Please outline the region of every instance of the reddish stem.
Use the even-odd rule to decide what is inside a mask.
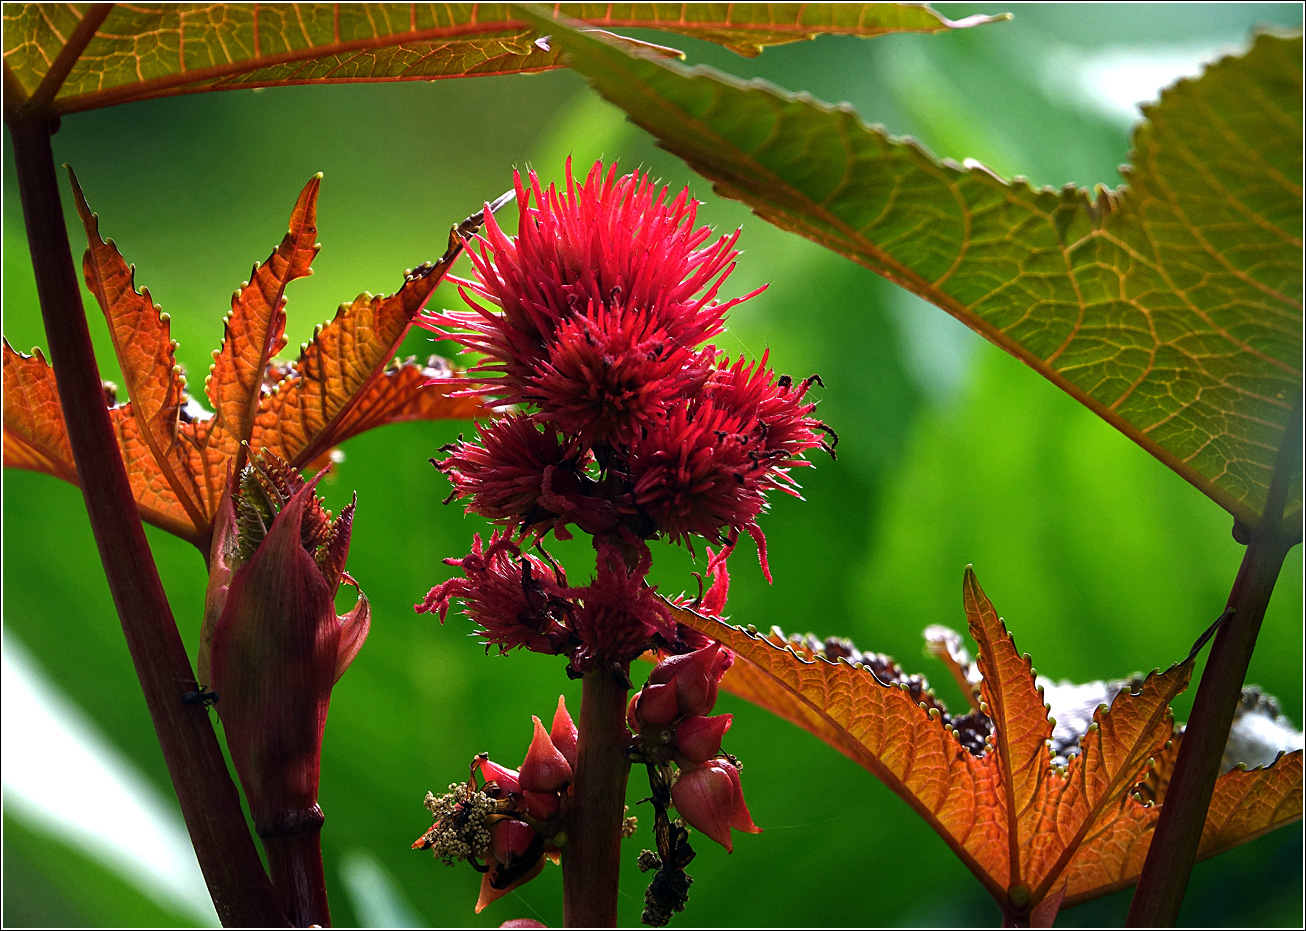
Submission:
[[[1174,926],[1195,858],[1234,714],[1263,616],[1284,558],[1293,543],[1280,537],[1253,537],[1243,559],[1228,602],[1233,611],[1216,634],[1168,787],[1126,924],[1132,927]]]
[[[1174,926],[1195,859],[1233,718],[1260,627],[1279,572],[1289,550],[1301,539],[1300,513],[1296,526],[1284,526],[1283,517],[1289,486],[1298,479],[1301,458],[1303,398],[1299,395],[1287,422],[1260,522],[1245,539],[1237,526],[1234,534],[1248,546],[1227,602],[1227,617],[1215,636],[1185,732],[1127,920],[1129,926]]]
[[[329,928],[331,924],[320,842],[320,827],[296,833],[262,838],[267,856],[272,883],[290,924],[295,927],[309,927],[315,925]]]
[[[64,224],[50,138],[57,121],[52,113],[9,113],[5,116],[12,134],[24,218],[52,364],[81,489],[115,606],[195,851],[219,917],[225,925],[256,926],[285,925],[244,820],[240,801],[204,707],[183,703],[182,696],[197,686],[147,543],[109,418]]]
[[[620,681],[609,669],[595,668],[584,674],[580,720],[578,726],[578,755],[566,828],[567,842],[563,848],[564,924],[568,927],[612,927],[616,926],[622,821],[624,817],[626,786],[630,765],[626,752],[629,739],[625,724],[628,685],[623,674]]]

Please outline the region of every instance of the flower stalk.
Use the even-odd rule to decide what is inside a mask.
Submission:
[[[590,669],[583,677],[577,765],[574,780],[571,808],[564,821],[568,838],[562,853],[564,896],[564,920],[566,927],[612,927],[616,926],[621,833],[630,763],[626,750],[630,739],[625,726],[628,683],[604,667]]]
[[[197,685],[148,546],[110,422],[64,224],[50,138],[58,123],[54,114],[10,111],[5,114],[12,136],[24,218],[52,365],[87,511],[122,628],[194,849],[220,920],[227,926],[284,926],[285,922],[245,824],[239,798],[203,705],[186,704],[181,697]]]
[[[551,838],[562,859],[566,925],[615,926],[626,784],[632,761],[653,762],[660,855],[646,913],[660,921],[684,907],[690,851],[684,827],[672,838],[665,810],[677,793],[685,819],[731,849],[730,830],[756,831],[743,802],[736,760],[718,753],[729,719],[707,720],[728,655],[676,620],[648,582],[654,539],[692,546],[704,540],[713,584],[700,606],[715,614],[725,606],[727,559],[745,533],[756,542],[761,570],[769,581],[765,540],[758,523],[772,490],[798,494],[791,472],[812,448],[833,452],[837,436],[812,415],[816,404],[806,396],[819,377],[799,381],[771,372],[766,355],[756,361],[728,357],[708,341],[723,334],[725,312],[759,291],[728,300],[716,299],[737,258],[738,233],[714,239],[710,228],[696,226],[697,201],[655,186],[650,178],[596,163],[582,181],[567,164],[565,183],[543,187],[535,174],[515,177],[519,232],[510,238],[487,211],[485,233],[468,252],[476,279],[457,282],[471,310],[431,313],[414,322],[483,356],[457,387],[516,407],[494,423],[478,425],[479,439],[444,446],[448,458],[432,461],[471,510],[500,525],[486,541],[475,534],[471,554],[444,560],[463,573],[432,588],[416,610],[445,616],[455,598],[500,654],[515,648],[568,657],[568,675],[584,680],[577,757]],[[596,562],[591,583],[575,586],[542,545],[547,534],[570,540],[573,527],[591,536]],[[629,721],[640,737],[626,730],[630,663],[650,650],[669,658],[654,673]],[[436,805],[439,835],[462,809],[445,799]],[[678,790],[670,784],[673,758],[684,781]],[[418,846],[446,848],[424,835]]]

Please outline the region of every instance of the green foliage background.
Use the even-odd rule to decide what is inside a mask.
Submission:
[[[699,216],[723,231],[742,224],[744,256],[726,292],[771,287],[735,312],[722,348],[757,355],[768,346],[779,371],[824,376],[820,414],[840,431],[839,461],[801,472],[806,503],[780,496],[764,521],[776,583],[768,587],[745,545],[735,559],[730,613],[736,622],[848,636],[930,675],[949,699],[961,700],[939,666],[921,656],[920,630],[934,622],[962,628],[961,568],[969,562],[1041,675],[1084,681],[1175,662],[1222,608],[1241,555],[1223,511],[1068,397],[946,316],[863,270],[722,200],[567,71],[530,77],[198,94],[72,115],[55,138],[55,157],[76,167],[94,211],[171,319],[193,390],[199,392],[232,292],[281,237],[297,191],[315,171],[325,171],[316,274],[288,292],[292,346],[359,290],[394,291],[405,269],[441,253],[449,226],[510,186],[514,165],[557,178],[569,153],[582,172],[599,156],[691,188],[706,203]],[[350,568],[375,605],[372,637],[335,692],[323,758],[324,847],[338,925],[376,919],[343,879],[371,858],[421,924],[493,926],[519,916],[561,925],[560,871],[555,870],[474,916],[477,875],[407,849],[428,824],[421,796],[461,777],[478,750],[514,766],[529,743],[530,714],[548,716],[560,691],[580,702],[558,659],[524,653],[484,657],[461,617],[442,628],[411,605],[449,572],[440,559],[465,553],[480,521],[440,502],[449,488],[425,461],[469,424],[393,426],[353,441],[325,487],[330,506],[360,497]],[[917,137],[937,155],[979,158],[1004,175],[1023,173],[1039,184],[1116,184],[1129,139],[1049,75],[1124,47],[1242,46],[1256,23],[1300,26],[1297,4],[1187,5],[1015,6],[1016,20],[936,37],[830,38],[771,50],[751,61],[691,40],[670,41],[699,62],[855,106],[865,119]],[[763,835],[740,838],[733,856],[700,842],[688,925],[996,925],[999,913],[942,841],[868,774],[806,734],[726,696],[720,706],[737,717],[726,747],[744,759],[746,796]],[[171,792],[75,488],[32,473],[4,473],[4,628],[164,792]],[[5,924],[154,924],[180,921],[85,856],[10,816],[4,833]],[[1222,925],[1301,925],[1302,828],[1295,825],[1198,866],[1180,922]],[[1249,677],[1279,697],[1292,720],[1302,722],[1302,562],[1300,548],[1288,557]],[[4,200],[4,332],[16,348],[45,346],[16,195]],[[206,582],[197,552],[154,530],[150,537],[184,637],[194,651]],[[1127,909],[1128,892],[1062,913],[1060,925],[1119,924]],[[658,546],[654,571],[664,593],[695,587],[687,555]],[[646,823],[628,855],[621,921],[637,924],[643,885],[633,855],[651,842]],[[580,543],[556,549],[578,579],[591,570],[593,558]],[[105,378],[116,378],[104,327],[93,321]],[[404,350],[427,355],[434,347],[417,333]],[[444,286],[432,303],[455,307],[458,295]],[[941,7],[952,17],[1004,7]],[[66,195],[75,252],[84,245]],[[4,182],[16,191],[7,137]]]

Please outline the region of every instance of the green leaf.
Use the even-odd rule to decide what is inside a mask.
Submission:
[[[848,106],[834,107],[757,82],[744,83],[713,71],[631,57],[607,42],[554,25],[554,40],[603,95],[714,183],[721,194],[747,202],[761,217],[816,241],[928,299],[1043,374],[1247,524],[1256,524],[1265,508],[1271,476],[1287,425],[1300,420],[1302,332],[1301,39],[1261,35],[1247,56],[1218,61],[1200,79],[1180,82],[1165,92],[1135,133],[1133,161],[1119,190],[1033,189],[1020,177],[1008,182],[976,163],[939,162],[914,142],[866,125]],[[1285,526],[1295,526],[1301,507],[1300,464],[1285,507]]]
[[[561,66],[560,55],[505,4],[225,4],[113,5],[60,5],[6,4],[4,14],[4,56],[7,73],[6,92],[53,103],[58,112],[71,112],[166,95],[221,89],[295,84],[414,80],[541,71]],[[992,17],[974,16],[955,23],[918,4],[563,4],[568,15],[602,28],[656,28],[722,44],[744,55],[757,55],[766,46],[812,38],[821,33],[873,36],[894,32],[935,32],[990,21]],[[622,44],[669,56],[677,51],[615,36]]]

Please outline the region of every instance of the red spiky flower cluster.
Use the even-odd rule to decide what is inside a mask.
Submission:
[[[565,186],[542,189],[536,174],[515,177],[520,230],[509,238],[487,211],[485,233],[470,252],[476,280],[458,282],[470,310],[429,314],[418,323],[485,356],[469,373],[476,390],[512,407],[511,414],[480,428],[478,441],[453,443],[437,466],[451,479],[454,497],[502,527],[484,547],[478,537],[472,555],[449,561],[465,575],[435,587],[417,609],[445,614],[452,598],[459,598],[493,645],[567,654],[578,672],[602,662],[618,669],[653,644],[678,653],[703,645],[692,637],[687,641],[644,581],[650,558],[645,541],[659,537],[690,545],[697,536],[720,547],[708,566],[715,575],[744,532],[756,539],[764,575],[771,579],[758,519],[773,488],[797,494],[790,470],[815,446],[833,452],[835,434],[811,415],[815,405],[803,399],[816,377],[796,383],[759,361],[729,360],[708,342],[723,332],[725,311],[757,293],[719,302],[717,295],[734,266],[738,233],[714,239],[710,227],[695,227],[697,203],[684,191],[674,198],[643,175],[625,175],[597,162],[583,182],[574,179],[568,162]],[[593,536],[598,558],[595,580],[583,588],[568,587],[559,567],[520,552],[524,542],[538,543],[548,532],[567,540],[572,525]]]

